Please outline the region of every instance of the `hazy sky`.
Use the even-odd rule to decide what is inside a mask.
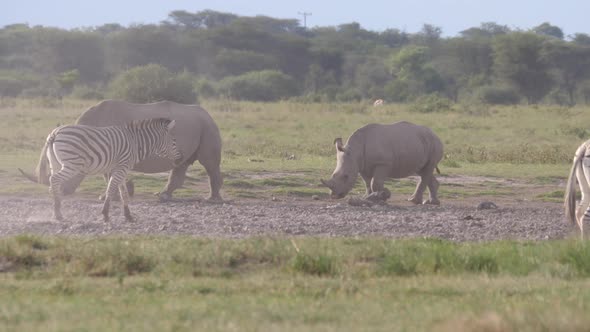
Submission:
[[[217,0],[213,1],[185,0],[101,0],[97,1],[79,0],[0,0],[0,26],[16,23],[26,23],[33,25],[55,26],[65,28],[96,26],[108,23],[118,23],[126,26],[135,23],[157,23],[167,18],[169,12],[180,9],[192,12],[208,9],[245,16],[263,15],[279,18],[303,19],[299,12],[309,12],[313,14],[307,17],[307,26],[334,26],[345,23],[358,22],[365,30],[382,31],[388,28],[394,28],[416,33],[426,23],[441,27],[445,36],[452,36],[465,29],[478,26],[483,22],[494,22],[514,28],[528,29],[547,21],[561,28],[567,36],[577,32],[590,33],[589,17],[590,13],[590,0],[563,0],[555,1],[533,0],[489,0],[483,1],[469,0],[375,0],[353,1],[291,0],[287,1],[273,0]]]

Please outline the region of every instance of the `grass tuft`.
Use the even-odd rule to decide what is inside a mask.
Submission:
[[[298,253],[295,257],[293,261],[292,266],[295,271],[300,272],[311,275],[315,275],[319,276],[330,275],[336,274],[337,270],[337,265],[335,260],[333,257],[321,254],[313,255],[308,254]]]

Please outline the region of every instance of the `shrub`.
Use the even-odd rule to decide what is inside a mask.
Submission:
[[[206,98],[217,97],[218,94],[217,91],[215,84],[205,79],[199,79],[199,80],[195,82],[195,89],[198,95],[203,97]]]
[[[391,254],[384,257],[380,262],[378,266],[378,273],[382,275],[408,276],[417,274],[417,264],[416,257],[411,255]]]
[[[520,95],[513,89],[506,87],[486,86],[479,89],[477,93],[479,99],[483,102],[489,104],[512,105],[516,104],[520,102]]]
[[[465,264],[466,271],[477,272],[484,272],[490,274],[494,274],[498,272],[499,268],[498,263],[496,259],[493,255],[489,254],[476,253],[467,257]]]
[[[298,91],[295,82],[293,78],[279,71],[271,70],[258,71],[246,73],[242,75],[227,77],[220,82],[219,90],[223,93],[232,98],[241,100],[264,101],[274,101],[292,96],[297,95]]]
[[[73,97],[79,99],[93,100],[97,100],[104,99],[104,95],[100,90],[84,85],[78,85],[73,88],[71,95]]]
[[[410,105],[410,111],[414,112],[427,113],[447,111],[452,109],[450,100],[446,98],[443,98],[435,94],[420,96],[415,102]]]
[[[175,75],[162,66],[157,64],[148,64],[150,65],[136,67],[128,70],[117,76],[109,85],[110,95],[114,98],[121,99],[137,103],[145,103],[166,100],[189,104],[197,102],[197,98],[189,75],[184,73],[183,74]]]
[[[332,257],[324,255],[319,255],[315,256],[299,253],[298,253],[293,262],[293,270],[301,272],[308,274],[321,276],[324,275],[331,275],[336,273],[337,271],[336,263]]]
[[[13,78],[4,77],[0,77],[0,96],[7,97],[15,97],[19,95],[23,91],[26,86],[25,83],[17,79]]]

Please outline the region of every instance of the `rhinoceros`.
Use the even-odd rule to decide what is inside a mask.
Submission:
[[[152,157],[137,164],[132,170],[145,173],[157,173],[171,170],[167,184],[159,194],[161,200],[167,200],[172,197],[172,193],[184,183],[188,166],[198,160],[204,167],[209,177],[210,191],[209,201],[221,201],[220,190],[222,183],[222,179],[220,171],[221,151],[222,143],[218,127],[207,111],[196,105],[186,105],[168,101],[164,101],[148,104],[136,104],[114,100],[105,100],[89,108],[77,119],[76,124],[90,125],[99,127],[121,125],[136,120],[165,117],[176,121],[176,143],[185,159],[175,168],[172,161],[159,157]],[[62,185],[64,194],[72,194],[84,178],[80,176]],[[21,170],[26,177],[36,182],[43,183],[48,183],[49,174],[38,174],[34,176]]]
[[[386,200],[389,196],[389,191],[384,188],[384,183],[387,178],[402,178],[418,174],[420,178],[414,193],[408,200],[416,204],[440,204],[436,194],[439,184],[433,173],[443,156],[443,144],[430,128],[403,121],[391,124],[369,124],[355,131],[344,146],[341,138],[336,138],[334,142],[337,156],[337,164],[330,180],[320,180],[326,186],[331,190],[331,197],[337,199],[345,197],[354,186],[359,173],[365,183],[367,196],[376,196]],[[424,189],[429,187],[429,200],[422,201]]]

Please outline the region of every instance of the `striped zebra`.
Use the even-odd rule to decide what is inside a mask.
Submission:
[[[67,125],[56,128],[48,136],[45,145],[42,150],[38,167],[39,183],[44,183],[48,179],[43,175],[48,174],[48,164],[52,174],[49,178],[49,192],[53,196],[54,204],[53,217],[58,220],[64,220],[61,213],[62,183],[78,175],[107,174],[109,178],[102,213],[106,222],[109,220],[109,208],[111,199],[115,196],[118,188],[120,195],[125,217],[129,221],[133,220],[128,205],[129,196],[125,184],[128,172],[139,162],[154,155],[172,160],[176,163],[182,160],[182,155],[176,145],[176,141],[171,133],[176,121],[162,118],[157,118],[130,122],[123,126],[97,127],[82,125]]]
[[[566,186],[564,202],[565,208],[565,214],[568,219],[573,225],[577,224],[580,230],[582,240],[584,236],[583,223],[585,219],[590,220],[590,139],[580,145],[576,151],[573,161],[573,163]],[[581,193],[581,203],[576,207],[575,182],[577,178]]]

